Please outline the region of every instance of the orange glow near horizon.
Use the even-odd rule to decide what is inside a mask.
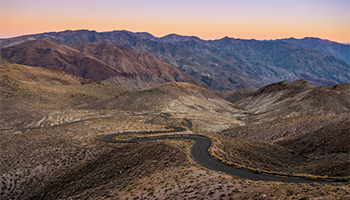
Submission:
[[[95,1],[91,0],[81,1],[68,1],[64,0],[54,3],[42,0],[1,0],[1,9],[0,38],[5,38],[46,32],[83,29],[95,30],[99,32],[117,30],[127,30],[135,32],[148,32],[158,37],[173,33],[182,35],[197,36],[203,39],[219,39],[225,36],[246,39],[276,39],[293,37],[297,38],[310,37],[317,37],[343,43],[350,43],[350,13],[349,0],[335,0],[331,1],[319,0],[312,0],[304,1],[300,0],[290,1],[265,0],[261,1],[255,0],[240,1],[236,0],[220,0],[215,3],[211,1],[189,1],[179,0],[179,3],[151,0],[146,2],[134,0],[120,0],[115,1],[107,0]]]

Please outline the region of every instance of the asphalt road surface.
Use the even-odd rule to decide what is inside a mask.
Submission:
[[[99,140],[104,142],[121,143],[128,143],[139,142],[152,141],[166,139],[187,139],[195,141],[195,144],[191,148],[190,152],[192,159],[201,165],[209,169],[222,172],[255,181],[274,181],[283,182],[306,183],[316,183],[314,182],[323,183],[332,183],[329,181],[323,181],[317,180],[317,181],[294,178],[276,176],[256,173],[236,168],[233,167],[220,162],[212,157],[211,156],[208,151],[211,145],[211,141],[208,137],[187,135],[179,136],[166,136],[158,137],[136,140],[130,140],[126,141],[122,140],[114,140],[114,137],[122,135],[135,134],[137,133],[133,132],[128,132],[126,133],[120,133],[105,135],[99,138]],[[182,131],[181,127],[174,127],[175,131]]]

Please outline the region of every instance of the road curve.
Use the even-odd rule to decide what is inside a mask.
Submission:
[[[104,142],[121,143],[125,143],[140,142],[160,140],[167,139],[187,139],[195,141],[195,144],[191,148],[190,152],[192,159],[201,165],[209,169],[222,172],[233,175],[248,179],[254,181],[275,181],[282,182],[305,183],[316,183],[314,182],[323,183],[333,183],[329,181],[324,181],[316,180],[318,181],[295,178],[283,177],[264,174],[260,174],[247,171],[230,166],[220,162],[212,157],[211,156],[208,151],[211,145],[211,141],[209,138],[202,136],[185,135],[177,136],[166,136],[134,140],[122,141],[124,140],[114,140],[114,137],[124,135],[133,134],[137,134],[134,132],[128,132],[126,133],[118,133],[105,135],[99,138],[99,140]],[[178,131],[184,128],[178,127],[174,127],[175,131]]]
[[[191,126],[193,126],[191,121],[188,119],[184,118],[183,120],[186,124],[186,127],[189,129],[193,127]]]

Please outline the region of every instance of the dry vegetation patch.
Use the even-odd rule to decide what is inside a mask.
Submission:
[[[139,130],[141,129],[150,130],[159,128],[163,126],[138,122],[141,119],[132,117],[128,119],[100,119],[88,121],[62,126],[29,130],[23,132],[19,131],[15,132],[5,132],[0,135],[1,141],[0,145],[2,150],[0,154],[2,161],[0,165],[1,181],[0,191],[2,198],[17,198],[21,199],[24,197],[39,198],[65,198],[80,192],[87,191],[92,188],[106,184],[112,180],[119,184],[131,179],[130,174],[134,174],[135,177],[142,176],[146,174],[165,167],[173,165],[179,165],[187,162],[187,158],[186,154],[174,145],[166,145],[166,143],[151,142],[138,144],[108,144],[97,141],[98,136],[112,132],[122,132],[128,130]],[[99,192],[94,195],[101,195]]]
[[[328,185],[314,184],[296,184],[273,182],[256,182],[247,180],[221,173],[212,171],[201,167],[182,167],[167,168],[134,181],[123,190],[112,192],[112,198],[129,199],[304,199],[345,199],[350,197],[349,189],[349,185],[339,184]]]

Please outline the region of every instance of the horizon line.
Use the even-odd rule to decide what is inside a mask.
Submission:
[[[333,40],[322,38],[315,36],[306,36],[299,38],[300,37],[289,36],[291,37],[275,38],[256,39],[254,38],[238,38],[231,36],[226,35],[220,38],[216,38],[204,39],[196,35],[184,35],[176,33],[169,33],[165,35],[161,36],[156,36],[153,34],[149,32],[145,31],[135,31],[135,32],[123,29],[121,30],[100,31],[99,31],[87,29],[65,29],[67,30],[53,31],[48,31],[33,33],[18,35],[6,37],[0,37],[1,40],[3,40],[20,37],[25,36],[35,35],[53,33],[59,33],[69,31],[75,32],[80,31],[87,31],[101,33],[115,32],[119,32],[123,31],[133,33],[145,33],[149,34],[154,37],[159,39],[169,35],[176,35],[186,37],[195,37],[201,40],[206,41],[220,40],[226,38],[236,39],[243,40],[249,40],[266,41],[270,41],[286,39],[299,39],[297,40],[309,38],[320,39],[320,40],[333,42],[346,45],[350,45],[350,41],[348,42],[341,42]]]

